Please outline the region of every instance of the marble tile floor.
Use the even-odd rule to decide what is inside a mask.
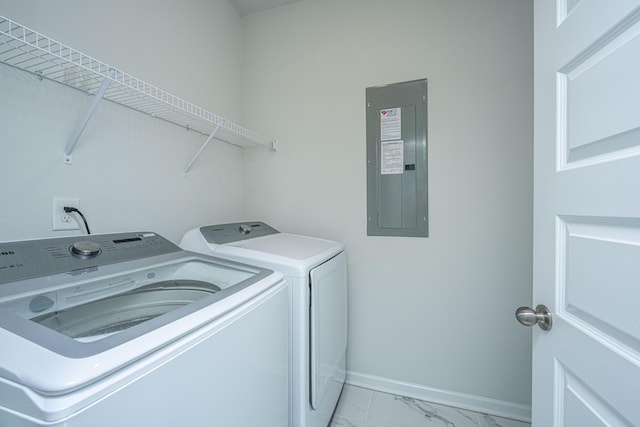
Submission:
[[[344,388],[333,418],[329,427],[530,427],[529,423],[507,419],[405,397],[375,391],[346,384]]]

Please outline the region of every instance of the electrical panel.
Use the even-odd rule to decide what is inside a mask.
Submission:
[[[427,158],[427,79],[376,86],[366,89],[367,212],[367,235],[374,236],[428,237],[428,181]]]

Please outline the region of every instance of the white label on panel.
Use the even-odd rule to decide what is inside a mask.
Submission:
[[[390,108],[386,109],[380,110],[380,128],[381,141],[396,140],[401,139],[401,108]]]
[[[404,153],[404,142],[401,140],[396,140],[394,141],[383,141],[381,144],[381,174],[402,174],[404,167],[404,161],[403,157]]]

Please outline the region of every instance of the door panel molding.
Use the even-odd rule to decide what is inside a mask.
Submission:
[[[625,18],[590,45],[578,53],[564,66],[559,69],[556,76],[557,106],[558,170],[587,165],[629,156],[640,154],[640,119],[635,108],[628,108],[628,99],[640,100],[640,87],[637,83],[637,77],[640,73],[640,62],[632,60],[640,49],[640,6],[631,12]]]
[[[612,425],[606,422],[622,427],[634,427],[629,420],[617,411],[600,395],[592,388],[581,380],[556,358],[557,381],[556,388],[557,393],[556,398],[555,425],[603,426]]]
[[[637,301],[640,301],[640,288],[636,285],[640,273],[640,218],[626,218],[573,216],[559,216],[557,223],[557,298],[556,307],[558,314],[574,321],[577,328],[600,337],[601,343],[615,351],[625,358],[634,357],[640,360],[640,323],[636,320]]]

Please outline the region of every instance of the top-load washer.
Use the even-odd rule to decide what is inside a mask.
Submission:
[[[266,269],[185,251],[154,232],[140,232],[73,237],[0,243],[0,425],[14,427],[37,426],[93,427],[130,426],[260,426],[283,427],[289,418],[288,388],[289,318],[287,311],[289,304],[288,287],[281,274]]]
[[[291,417],[289,425],[293,427],[327,427],[338,401],[346,376],[347,320],[347,276],[346,257],[343,244],[333,241],[287,233],[282,233],[262,222],[247,222],[205,226],[186,232],[180,244],[185,249],[233,260],[257,265],[282,272],[290,285],[291,303],[291,368],[290,383]]]

